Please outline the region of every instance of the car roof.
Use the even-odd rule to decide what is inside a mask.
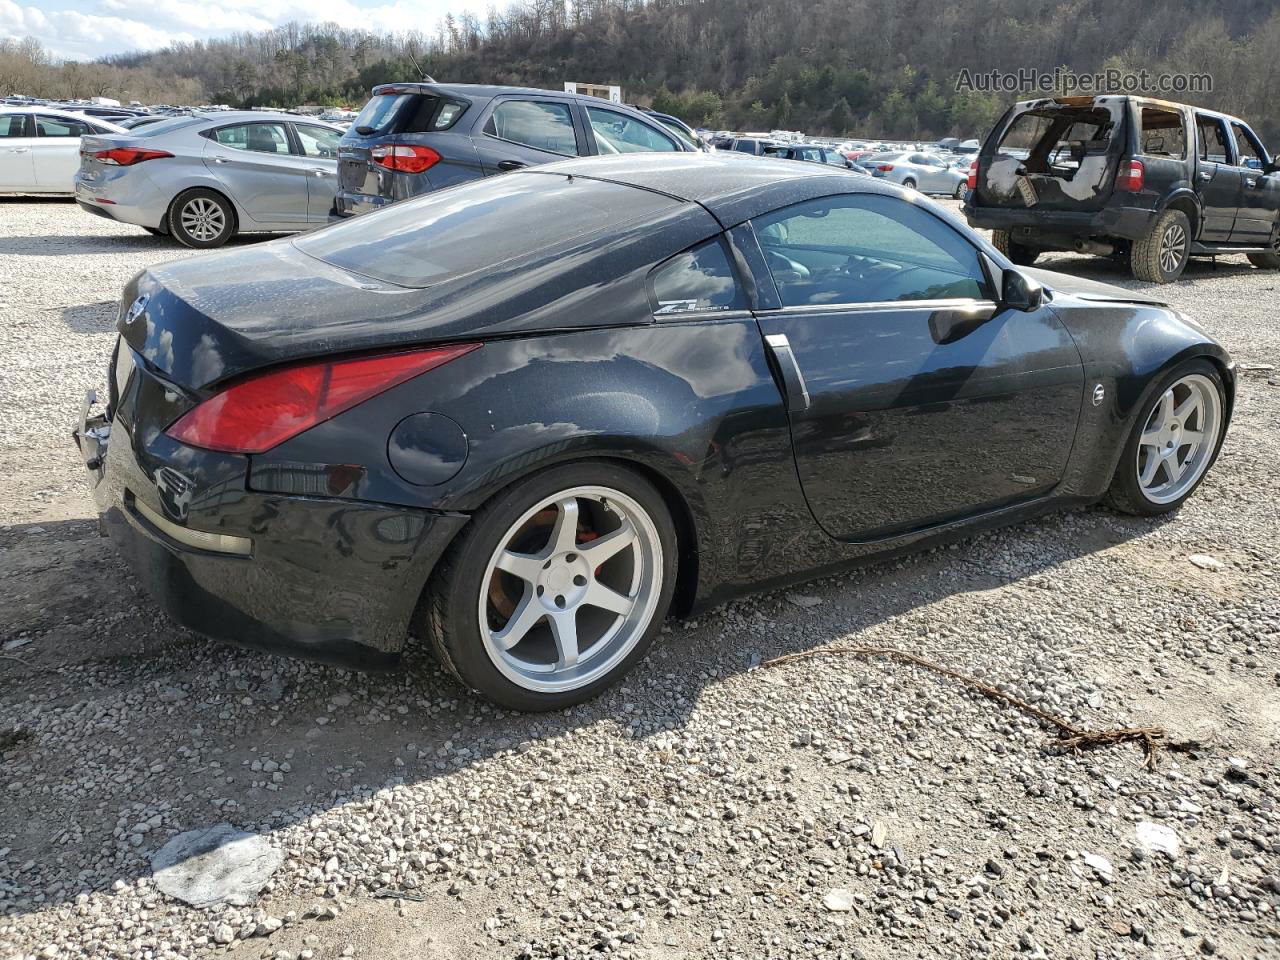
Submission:
[[[102,117],[87,115],[74,110],[42,106],[22,107],[0,104],[0,114],[34,114],[87,121],[110,128],[116,132],[125,132],[123,128],[111,120]]]
[[[727,227],[789,203],[840,192],[860,192],[902,196],[902,191],[895,186],[827,166],[721,151],[714,153],[640,153],[573,159],[531,168],[516,175],[554,174],[587,177],[632,186],[703,206]]]
[[[452,94],[477,100],[491,99],[498,96],[513,95],[534,95],[547,98],[588,101],[639,113],[643,112],[626,105],[590,95],[530,87],[500,85],[424,82],[392,82],[373,86],[372,94],[401,92],[418,93]]]
[[[219,123],[228,122],[239,123],[257,121],[290,122],[311,122],[328,126],[328,122],[320,121],[318,117],[306,116],[278,111],[264,111],[242,110],[239,111],[198,112],[186,115],[205,120]]]

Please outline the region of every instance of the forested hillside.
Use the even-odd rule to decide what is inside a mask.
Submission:
[[[581,0],[527,0],[486,18],[450,17],[440,24],[369,23],[369,32],[313,23],[142,54],[116,56],[97,68],[117,76],[120,93],[132,77],[175,77],[183,94],[197,87],[203,100],[239,104],[362,103],[373,83],[416,78],[420,69],[443,81],[531,84],[558,88],[565,79],[622,84],[629,100],[655,103],[697,124],[743,128],[782,127],[829,133],[913,137],[980,133],[1015,93],[956,92],[959,71],[1069,68],[1079,74],[1106,68],[1212,74],[1213,92],[1180,96],[1246,116],[1280,146],[1280,7],[1271,0],[1147,0],[1141,4],[1094,0]]]

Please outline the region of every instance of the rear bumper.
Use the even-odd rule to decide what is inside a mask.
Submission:
[[[157,229],[161,227],[167,210],[167,202],[150,180],[135,172],[127,179],[121,177],[88,182],[78,173],[75,180],[74,195],[78,205],[85,211],[117,221]]]
[[[345,219],[381,209],[393,202],[390,198],[366,194],[354,193],[346,193],[339,191],[336,196],[329,218],[331,222]]]
[[[1148,235],[1157,216],[1154,210],[1134,207],[1107,207],[1097,211],[1058,211],[980,206],[974,205],[972,191],[962,210],[969,224],[976,228],[1008,230],[1016,241],[1034,244],[1037,240],[1050,243],[1060,239],[1066,241],[1077,238],[1103,237],[1136,240]]]
[[[219,462],[200,464],[205,452],[181,447],[181,457],[156,458],[153,451],[135,452],[133,439],[120,427],[116,438],[103,418],[83,416],[75,433],[103,527],[138,578],[173,621],[214,640],[363,669],[382,669],[397,662],[422,588],[443,551],[466,522],[467,517],[355,501],[255,493],[227,473],[225,456],[206,454]]]

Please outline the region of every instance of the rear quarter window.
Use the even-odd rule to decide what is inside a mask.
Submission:
[[[1140,116],[1139,147],[1141,154],[1152,157],[1162,157],[1183,160],[1187,155],[1187,144],[1185,124],[1182,115],[1176,111],[1151,107],[1143,107]]]
[[[671,258],[653,270],[650,280],[654,316],[669,316],[708,311],[744,309],[748,306],[722,240],[713,238]]]

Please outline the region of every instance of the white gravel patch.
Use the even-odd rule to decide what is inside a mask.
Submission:
[[[532,716],[505,713],[465,694],[418,651],[401,673],[370,677],[216,646],[169,625],[99,537],[69,433],[84,387],[102,383],[120,287],[145,265],[190,253],[163,239],[89,216],[67,202],[0,201],[0,651],[0,957],[598,957],[1255,957],[1280,955],[1280,522],[1280,381],[1276,275],[1230,261],[1199,265],[1162,294],[1224,341],[1245,370],[1229,443],[1202,490],[1179,515],[1155,524],[1092,509],[1061,514],[922,555],[741,602],[670,628],[625,685],[566,713]],[[255,906],[195,909],[161,895],[150,878],[150,857],[176,834],[224,823],[261,836],[284,857]],[[1132,745],[1074,754],[1045,749],[1051,735],[1033,720],[928,672],[899,663],[827,656],[759,670],[762,660],[839,641],[901,647],[955,666],[1083,726],[1160,724],[1197,747],[1165,754],[1152,772]],[[1110,263],[1062,257],[1043,264],[1138,288]]]

